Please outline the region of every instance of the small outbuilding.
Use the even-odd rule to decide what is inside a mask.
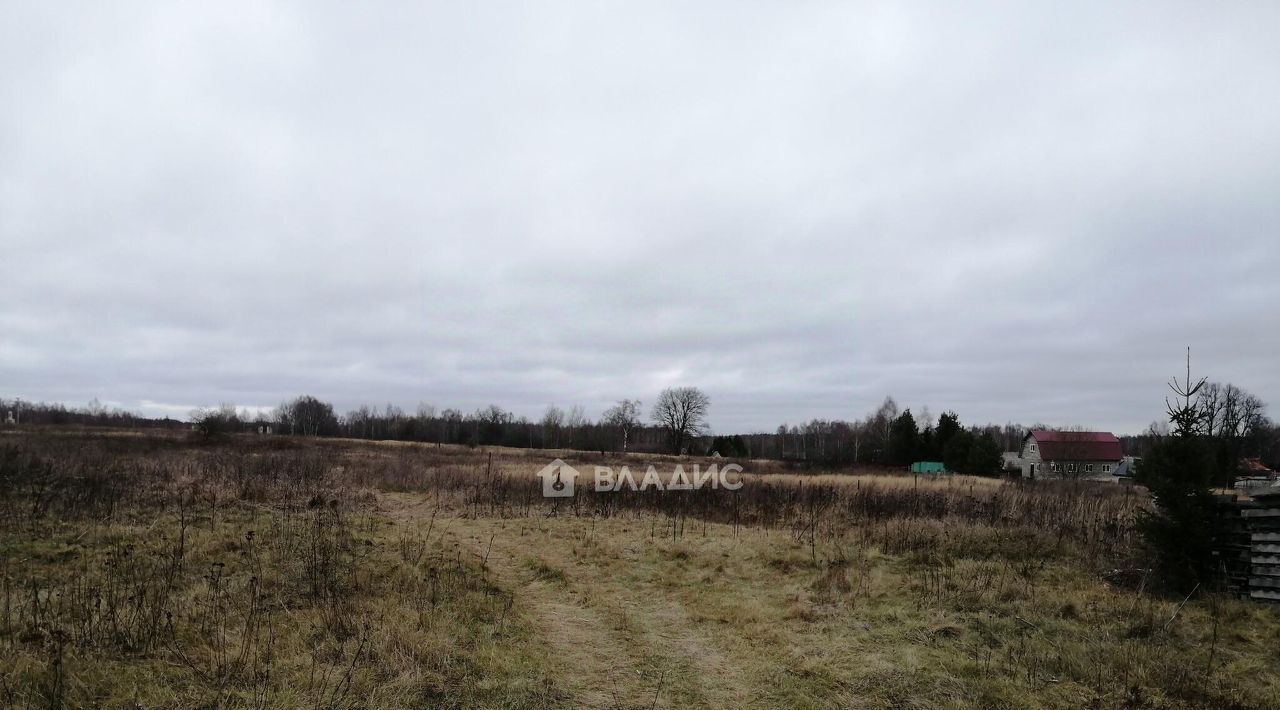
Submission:
[[[911,464],[910,470],[912,473],[935,474],[945,473],[945,467],[943,462],[931,461],[919,461]]]

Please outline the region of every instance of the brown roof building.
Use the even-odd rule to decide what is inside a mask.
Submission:
[[[1090,432],[1033,430],[1024,437],[1021,451],[1022,473],[1025,478],[1090,478],[1114,475],[1124,457],[1120,441],[1115,435],[1109,432]]]

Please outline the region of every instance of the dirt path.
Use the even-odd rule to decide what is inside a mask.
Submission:
[[[750,706],[752,684],[738,673],[736,665],[708,635],[700,633],[684,606],[644,585],[630,586],[610,576],[610,572],[575,555],[575,544],[545,544],[556,537],[546,530],[568,528],[577,522],[537,519],[474,519],[440,516],[435,521],[433,535],[456,542],[476,557],[505,588],[513,590],[520,606],[566,670],[558,680],[580,707],[617,710],[682,707],[737,708]],[[409,494],[384,494],[380,501],[391,517],[424,528],[435,508],[427,499]]]
[[[556,665],[565,669],[558,681],[569,691],[579,707],[604,710],[617,710],[652,706],[655,689],[635,672],[633,665],[636,661],[629,647],[591,607],[579,601],[554,579],[545,579],[524,563],[516,531],[509,530],[510,521],[492,521],[449,517],[436,519],[434,532],[456,541],[480,560],[505,588],[513,590],[518,603],[557,657]],[[408,494],[383,494],[381,501],[391,517],[412,525],[425,526],[434,509],[429,500]]]

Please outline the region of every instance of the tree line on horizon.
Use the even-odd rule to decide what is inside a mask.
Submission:
[[[380,409],[363,405],[340,415],[331,404],[308,394],[286,401],[270,412],[249,412],[228,404],[192,411],[191,419],[198,431],[209,435],[253,431],[269,426],[278,434],[524,448],[712,454],[733,458],[765,458],[821,466],[868,464],[898,467],[917,461],[941,461],[949,471],[983,474],[998,472],[1003,452],[1017,452],[1026,433],[1044,424],[963,425],[956,411],[945,411],[935,419],[926,407],[916,413],[888,397],[861,420],[812,420],[796,425],[781,425],[773,432],[713,436],[707,424],[711,399],[697,387],[677,387],[664,390],[647,412],[639,399],[621,399],[593,421],[581,406],[549,406],[537,420],[517,415],[495,404],[469,412],[422,403],[410,413],[391,403]],[[1240,456],[1255,456],[1273,467],[1280,467],[1280,429],[1265,416],[1262,401],[1233,385],[1208,383],[1196,402],[1204,411],[1199,420],[1213,438],[1218,469],[1226,472]],[[0,398],[0,417],[13,410],[24,423],[131,427],[190,428],[192,423],[170,418],[152,419],[92,402],[84,409]],[[1141,456],[1164,433],[1157,423],[1141,435],[1121,437],[1126,454]]]

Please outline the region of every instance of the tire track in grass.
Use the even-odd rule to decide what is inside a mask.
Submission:
[[[756,694],[734,660],[707,634],[702,632],[678,598],[657,591],[649,585],[630,586],[621,582],[616,573],[581,555],[574,543],[582,542],[591,525],[588,521],[570,518],[561,520],[495,521],[500,530],[493,537],[493,550],[505,556],[533,560],[535,564],[557,571],[566,579],[565,590],[576,598],[579,604],[594,610],[598,619],[609,621],[613,634],[628,644],[649,689],[649,697],[641,707],[650,708],[657,693],[657,707],[747,708]],[[532,546],[530,542],[558,539],[562,544]],[[535,529],[534,533],[522,536],[519,531]],[[615,552],[607,549],[604,553],[607,559]],[[609,528],[594,533],[597,539]]]
[[[577,601],[578,594],[571,593],[556,574],[527,565],[531,550],[506,538],[514,533],[503,527],[514,523],[508,521],[446,517],[436,519],[433,535],[452,539],[484,563],[487,571],[515,594],[515,602],[551,650],[550,666],[559,670],[556,680],[572,697],[577,706],[594,710],[627,710],[652,707],[655,688],[636,668],[643,665],[629,646],[593,608]],[[391,517],[422,528],[434,509],[427,500],[409,494],[385,494],[381,498]]]

